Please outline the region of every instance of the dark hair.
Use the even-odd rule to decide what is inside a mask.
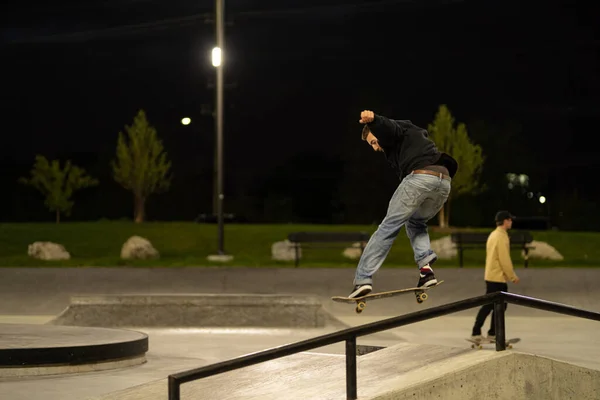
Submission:
[[[361,137],[363,141],[366,141],[367,139],[368,134],[370,133],[370,129],[369,129],[368,125],[365,125],[362,130],[362,132]]]
[[[503,224],[505,220],[510,219],[515,219],[515,215],[514,217],[509,211],[501,210],[503,211],[498,211],[495,216],[496,225],[498,226]]]

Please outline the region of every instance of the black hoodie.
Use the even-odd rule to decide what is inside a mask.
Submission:
[[[387,160],[401,180],[415,169],[422,169],[430,165],[439,165],[444,166],[448,169],[450,177],[454,177],[458,168],[458,164],[456,160],[449,155],[439,151],[426,130],[415,125],[408,120],[392,120],[380,115],[375,115],[374,121],[368,124],[369,129],[377,139],[380,146],[384,151],[385,156]]]

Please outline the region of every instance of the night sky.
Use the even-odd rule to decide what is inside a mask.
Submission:
[[[584,2],[468,1],[432,0],[410,1],[285,1],[230,0],[226,2],[225,91],[225,211],[254,222],[379,223],[398,181],[381,154],[375,154],[360,138],[359,115],[365,109],[427,127],[441,104],[447,104],[457,121],[466,123],[471,138],[483,147],[486,192],[453,200],[451,225],[489,225],[497,208],[508,208],[517,215],[549,216],[560,229],[596,229],[600,220],[595,209],[600,159],[596,138],[600,124],[600,40],[597,5],[583,7]],[[73,215],[66,220],[131,219],[133,197],[112,180],[109,162],[114,158],[117,136],[141,108],[146,111],[173,163],[174,180],[170,192],[149,197],[147,212],[149,220],[193,220],[201,213],[212,213],[214,126],[212,115],[215,74],[209,58],[215,39],[212,1],[92,0],[81,2],[13,2],[2,9],[2,123],[0,221],[53,221],[35,190],[17,184],[17,177],[27,175],[36,154],[72,161],[100,180],[100,186],[75,193]],[[506,189],[506,172],[529,174],[532,192],[545,194],[549,202],[543,206],[518,191]],[[189,126],[180,125],[182,116],[193,119]]]

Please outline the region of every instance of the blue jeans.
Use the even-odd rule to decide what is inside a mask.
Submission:
[[[414,253],[414,258],[419,268],[428,264],[432,264],[437,260],[437,256],[430,246],[430,240],[427,229],[427,222],[437,214],[446,202],[450,193],[451,183],[449,179],[444,179],[438,176],[423,174],[410,174],[403,179],[390,200],[386,216],[368,242],[361,256],[356,272],[354,281],[354,285],[372,284],[372,277],[381,266],[388,254],[402,226],[406,226],[406,231]]]

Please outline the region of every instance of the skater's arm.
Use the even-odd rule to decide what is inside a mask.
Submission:
[[[499,258],[499,262],[505,276],[512,282],[518,281],[518,278],[514,271],[514,269],[510,254],[510,244],[508,238],[502,238],[497,248]]]
[[[396,139],[400,137],[405,134],[405,133],[401,126],[394,121],[384,116],[380,115],[375,115],[373,122],[368,124],[370,130],[377,138],[379,142],[386,144],[394,143]]]
[[[372,134],[373,134],[382,145],[389,145],[394,143],[398,137],[405,135],[405,131],[400,124],[381,115],[376,115],[373,111],[366,110],[361,113],[361,118],[359,122],[367,125]]]

